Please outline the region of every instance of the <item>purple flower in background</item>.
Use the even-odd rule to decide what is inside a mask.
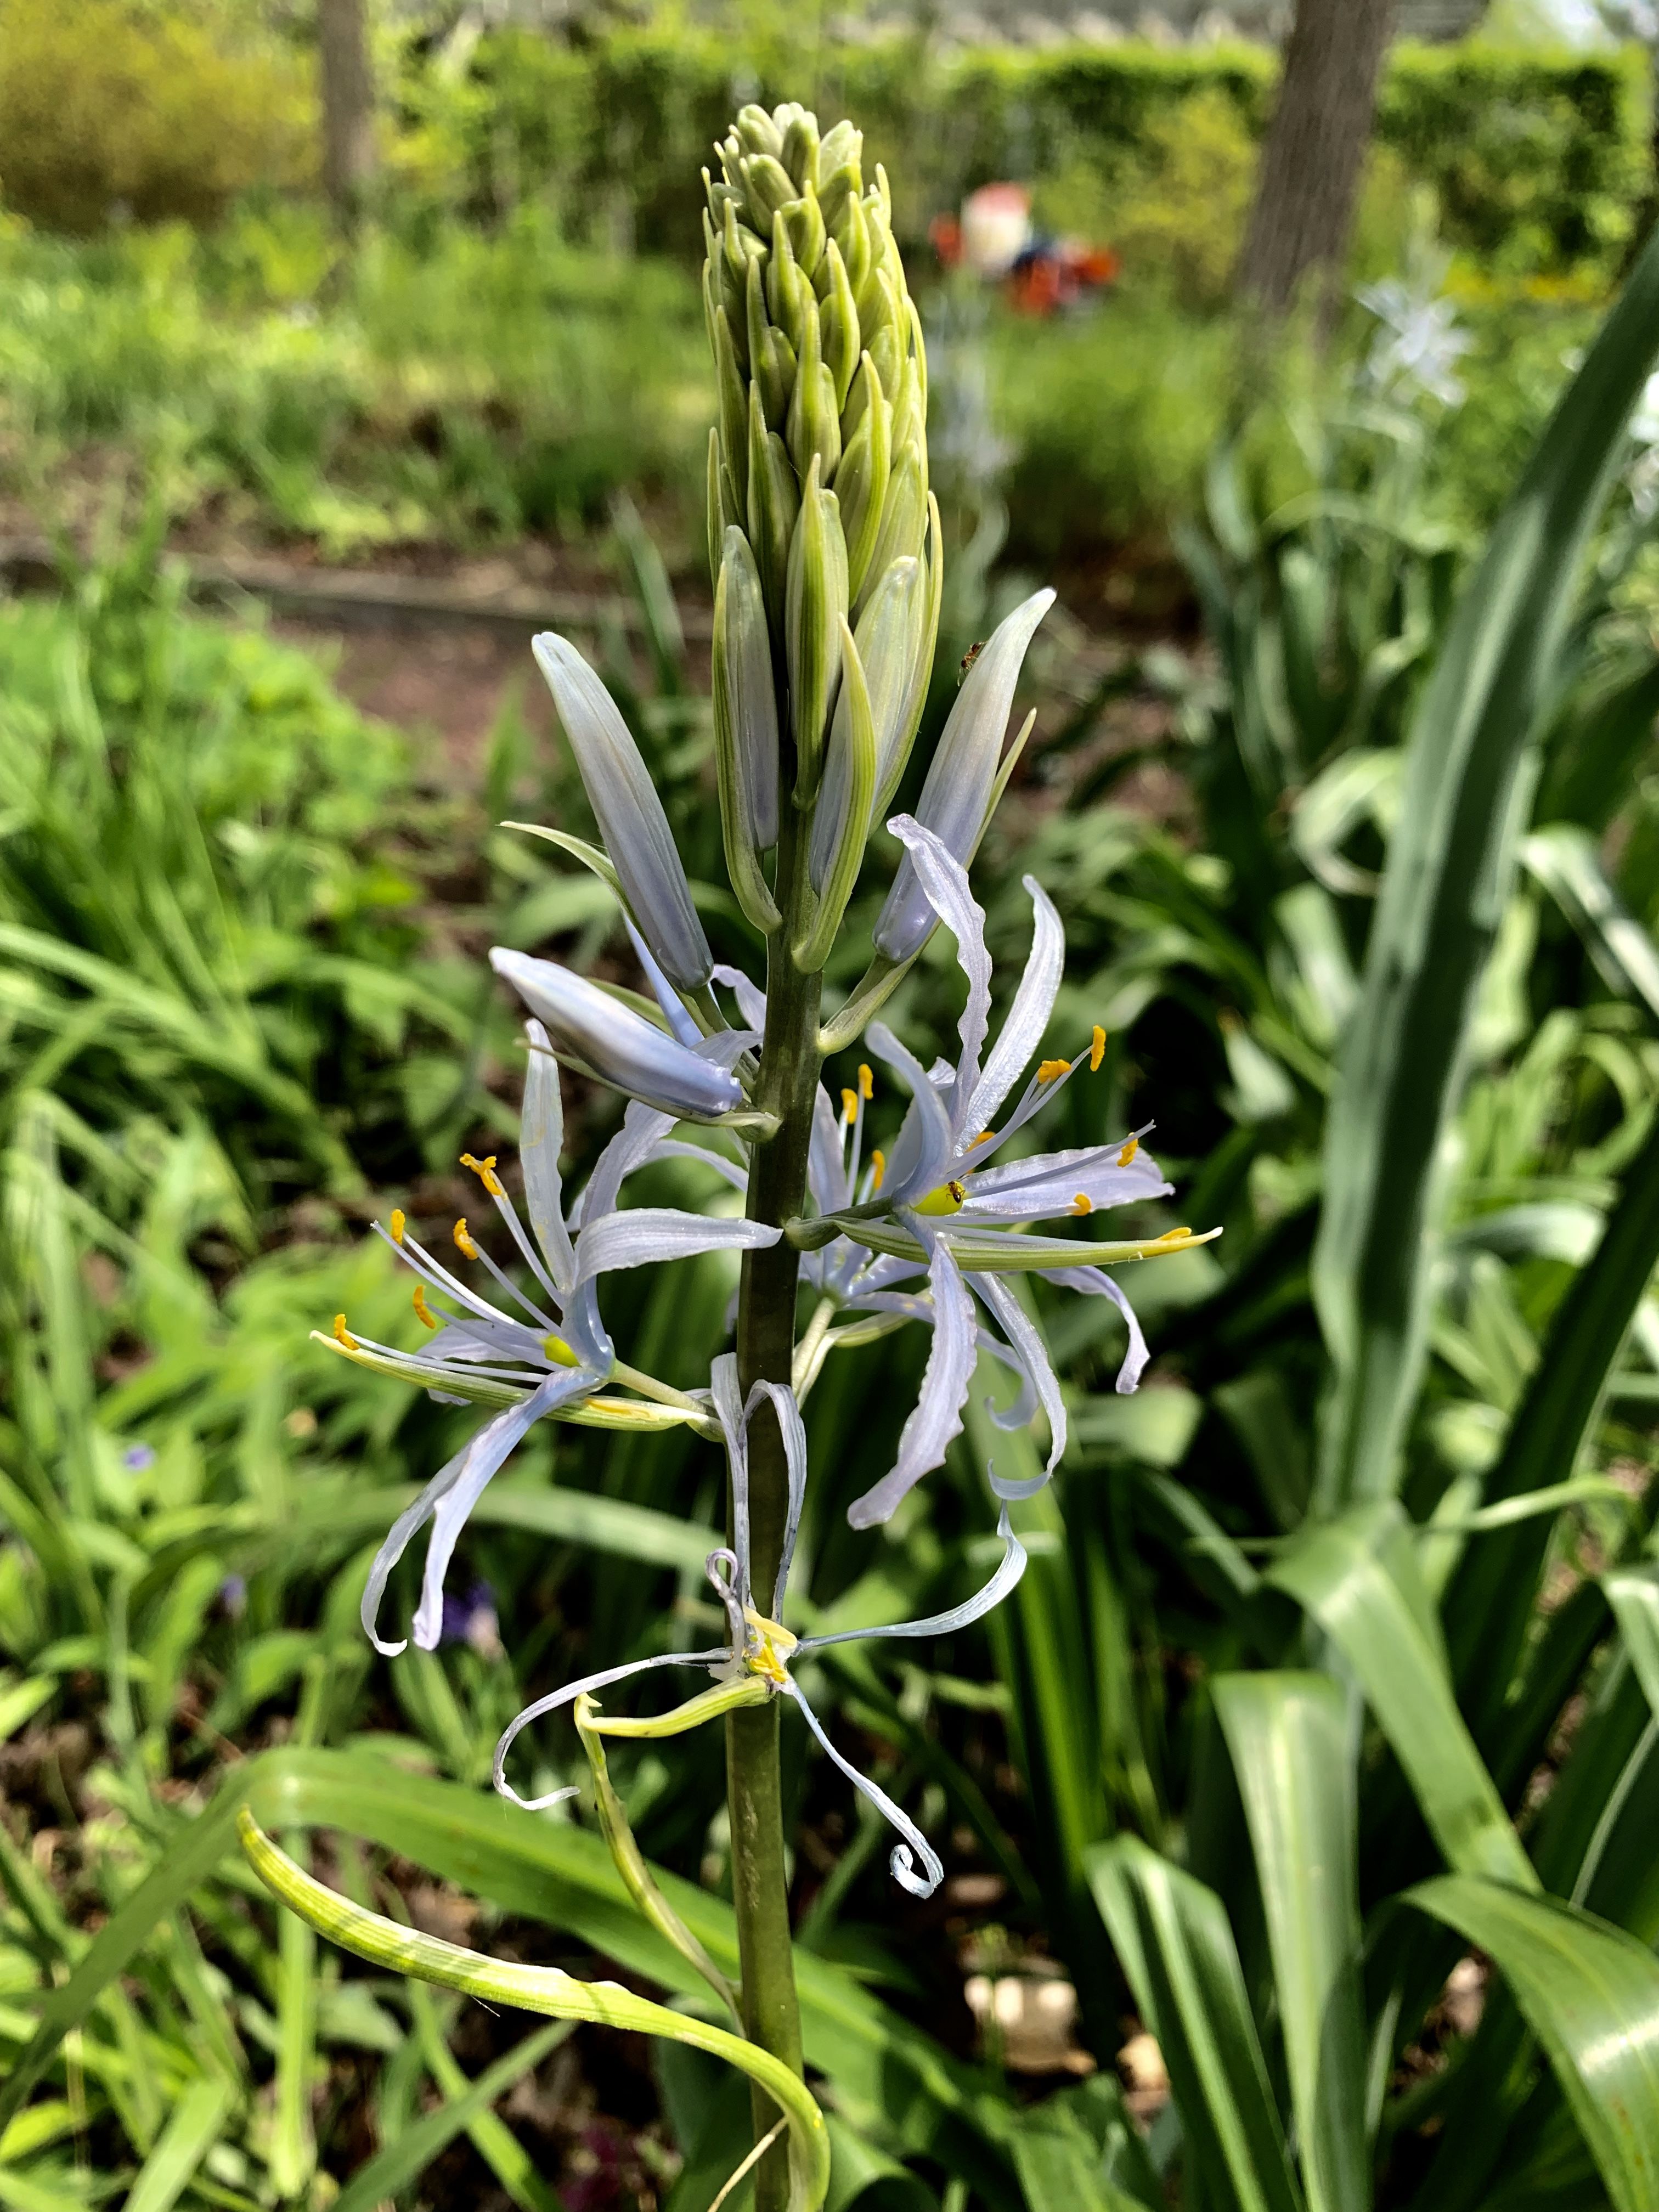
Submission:
[[[484,1659],[494,1660],[504,1656],[493,1590],[488,1582],[477,1581],[462,1598],[447,1591],[444,1595],[439,1640],[441,1644],[466,1643]]]
[[[121,1455],[121,1464],[126,1471],[136,1474],[148,1471],[155,1462],[156,1454],[153,1447],[147,1443],[141,1443],[129,1446]]]
[[[245,1578],[240,1574],[234,1573],[226,1577],[220,1585],[217,1595],[219,1604],[227,1616],[234,1620],[241,1618],[246,1605],[246,1585]]]

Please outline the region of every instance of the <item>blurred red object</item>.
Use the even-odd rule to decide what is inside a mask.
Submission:
[[[1121,274],[1121,259],[1113,249],[1045,237],[1034,231],[1030,216],[1030,195],[1023,185],[997,183],[981,187],[964,201],[960,216],[940,215],[929,226],[929,238],[943,267],[963,267],[986,281],[1000,281],[1012,307],[1021,313],[1047,317],[1074,306],[1088,295],[1110,286]]]

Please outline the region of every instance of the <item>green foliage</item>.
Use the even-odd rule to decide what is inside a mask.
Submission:
[[[688,507],[699,479],[706,379],[690,349],[699,325],[695,283],[670,267],[616,262],[567,247],[532,209],[491,236],[447,223],[428,235],[381,234],[368,243],[325,306],[313,304],[334,253],[314,213],[247,210],[224,230],[200,238],[178,227],[107,238],[84,250],[20,230],[0,231],[0,265],[11,307],[0,343],[0,455],[13,484],[55,512],[53,477],[65,453],[96,442],[138,459],[177,508],[216,496],[230,517],[319,541],[326,558],[347,558],[386,543],[441,534],[465,541],[574,527],[600,517],[622,483],[672,489]]]
[[[1273,65],[1262,48],[1241,45],[1166,48],[1136,43],[946,50],[912,38],[892,37],[819,50],[820,99],[860,117],[870,153],[892,172],[900,234],[919,238],[929,217],[989,179],[1018,176],[1076,203],[1080,185],[1103,210],[1122,210],[1132,236],[1154,248],[1163,228],[1205,183],[1222,195],[1208,216],[1223,235],[1236,210],[1237,150],[1259,136],[1271,106]],[[702,31],[625,28],[568,48],[514,28],[485,34],[459,78],[414,76],[428,173],[459,159],[475,204],[495,208],[550,185],[569,212],[591,210],[652,250],[689,253],[696,237],[697,169],[726,122],[734,60],[730,39]],[[1379,140],[1441,202],[1451,244],[1514,272],[1616,268],[1648,171],[1645,70],[1638,51],[1566,57],[1474,43],[1450,48],[1401,46],[1389,59],[1379,109]],[[754,33],[743,59],[758,98],[778,99],[799,73],[794,45]],[[1203,228],[1182,238],[1188,253],[1219,252]]]
[[[309,81],[299,58],[270,43],[225,43],[198,17],[180,10],[143,8],[128,0],[4,0],[0,19],[0,204],[53,229],[88,234],[121,216],[143,222],[211,219],[237,197],[255,187],[294,185],[309,179],[317,125]]]

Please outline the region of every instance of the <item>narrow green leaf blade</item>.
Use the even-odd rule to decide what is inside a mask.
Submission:
[[[1455,1875],[1436,1878],[1406,1893],[1407,1900],[1450,1926],[1492,1957],[1549,2059],[1617,2212],[1659,2212],[1659,1960],[1625,1933],[1556,1900],[1525,1896],[1493,1882]]]
[[[191,2085],[175,2105],[161,2133],[138,2173],[126,2202],[126,2212],[168,2212],[191,2180],[234,2103],[236,2094],[231,2083],[204,2079]]]
[[[333,2212],[372,2212],[410,2187],[443,2150],[480,2115],[489,2112],[524,2074],[533,2069],[570,2030],[568,2022],[554,2020],[531,2033],[482,2073],[460,2096],[452,2096],[433,2111],[427,2112],[357,2170],[334,2201]]]
[[[1334,1370],[1317,1491],[1327,1510],[1394,1488],[1402,1426],[1422,1369],[1442,1139],[1457,1101],[1475,992],[1502,913],[1528,792],[1533,738],[1569,613],[1582,554],[1622,450],[1623,428],[1659,347],[1659,234],[1650,238],[1577,374],[1555,410],[1467,586],[1413,720],[1400,819],[1391,841],[1358,1004],[1347,1031],[1325,1148],[1325,1206],[1313,1267],[1316,1302]]]
[[[1408,1529],[1396,1505],[1382,1503],[1356,1507],[1340,1520],[1316,1528],[1286,1548],[1267,1577],[1303,1605],[1342,1652],[1404,1770],[1434,1838],[1452,1869],[1535,1890],[1539,1881],[1457,1708],[1427,1592],[1422,1583]]]
[[[1202,2178],[1205,2197],[1249,2212],[1293,2212],[1300,2204],[1225,1910],[1214,1893],[1135,1838],[1125,1836],[1091,1850],[1085,1860],[1088,1878],[1143,2020],[1160,2045],[1193,2162]]]
[[[1310,2212],[1366,2212],[1371,2197],[1365,2118],[1365,2047],[1358,1969],[1362,1942],[1357,1876],[1356,1727],[1344,1692],[1331,1678],[1314,1673],[1265,1673],[1219,1675],[1212,1688],[1249,1827],[1267,1928]]]

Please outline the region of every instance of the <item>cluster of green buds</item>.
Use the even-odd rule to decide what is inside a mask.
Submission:
[[[894,235],[885,173],[864,186],[861,134],[843,120],[821,137],[811,113],[793,105],[744,108],[718,152],[720,176],[706,170],[704,301],[719,386],[718,422],[709,443],[708,550],[716,592],[714,698],[723,825],[730,876],[749,919],[770,935],[783,921],[764,857],[782,842],[809,836],[807,911],[791,916],[794,958],[805,969],[822,966],[854,882],[870,829],[894,796],[923,713],[937,633],[942,580],[940,523],[927,477],[927,356]]]

